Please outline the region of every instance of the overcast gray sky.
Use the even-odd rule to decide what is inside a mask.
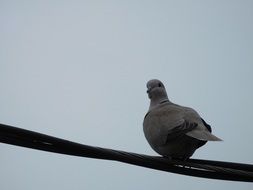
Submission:
[[[192,1],[188,0],[166,1],[56,1],[17,1],[0,0],[0,86],[1,90],[0,101],[0,122],[85,144],[147,154],[156,155],[145,140],[142,129],[142,122],[149,105],[145,84],[149,79],[157,78],[163,81],[166,86],[169,97],[173,102],[195,108],[207,122],[212,125],[214,134],[223,139],[223,142],[210,142],[195,152],[194,158],[229,161],[245,163],[253,163],[252,143],[253,91],[253,1],[237,0]],[[252,189],[253,185],[249,183],[231,182],[196,178],[162,172],[116,162],[82,158],[50,153],[7,145],[0,144],[0,185],[2,190],[89,189],[143,189],[147,190],[162,189],[200,189],[211,190],[215,189],[246,190]]]

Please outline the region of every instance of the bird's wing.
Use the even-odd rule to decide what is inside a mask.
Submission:
[[[191,137],[195,138],[199,140],[206,141],[222,141],[222,140],[211,133],[211,126],[206,123],[198,114],[196,111],[190,108],[186,108],[185,117],[188,122],[194,122],[198,124],[196,128],[193,129],[195,130],[190,131],[187,133],[185,134]]]
[[[201,120],[201,118],[195,110],[188,108],[182,107],[178,105],[174,105],[164,104],[150,111],[145,117],[143,125],[144,129],[144,133],[147,139],[148,139],[156,145],[163,145],[172,140],[182,135],[186,135],[202,141],[220,141],[222,140],[212,134],[211,133],[211,127],[207,124]]]
[[[148,113],[145,116],[143,125],[144,133],[147,139],[157,146],[159,145],[163,145],[172,140],[191,131],[197,127],[197,124],[193,122],[187,121],[184,119],[182,110],[179,109],[179,107],[172,105],[162,105],[152,110]]]
[[[171,141],[177,138],[182,137],[182,135],[184,135],[188,132],[192,131],[193,130],[197,127],[197,123],[189,123],[188,121],[184,121],[183,123],[178,126],[175,127],[168,131],[166,142],[167,144],[170,140]]]

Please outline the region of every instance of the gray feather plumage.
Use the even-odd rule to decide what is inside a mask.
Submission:
[[[191,156],[197,148],[203,145],[208,141],[220,141],[220,139],[211,133],[206,125],[202,119],[196,111],[191,108],[181,106],[173,103],[169,101],[164,85],[158,80],[152,80],[147,83],[148,93],[151,100],[149,110],[144,119],[143,126],[144,133],[147,140],[153,149],[160,154],[164,156],[174,157],[181,158],[187,158]]]

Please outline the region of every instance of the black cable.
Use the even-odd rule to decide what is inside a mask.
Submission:
[[[2,124],[0,124],[0,142],[29,148],[75,156],[118,161],[126,163],[140,166],[158,170],[181,174],[198,177],[236,181],[253,182],[253,165],[237,163],[205,160],[191,159],[186,161],[176,160],[170,160],[163,157],[158,157],[121,151],[103,148],[84,145],[77,143],[31,131]]]

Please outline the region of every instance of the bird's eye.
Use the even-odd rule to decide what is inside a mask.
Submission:
[[[162,84],[160,83],[159,82],[158,87],[162,87]]]

